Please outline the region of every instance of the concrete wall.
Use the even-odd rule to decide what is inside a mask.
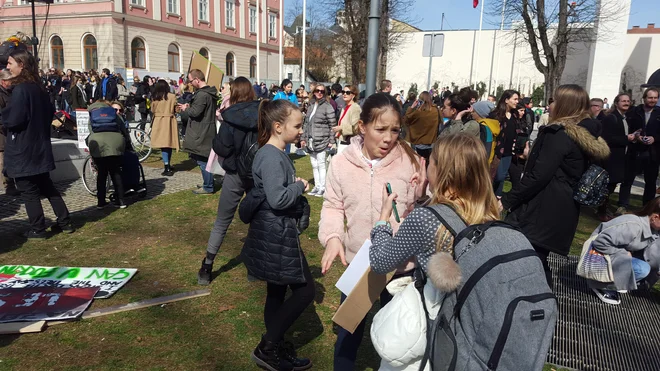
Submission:
[[[625,61],[623,69],[621,73],[621,83],[626,85],[626,88],[632,89],[633,99],[640,103],[643,90],[639,86],[647,82],[651,74],[660,68],[660,30],[655,30],[655,33],[629,33],[626,35],[624,61]]]

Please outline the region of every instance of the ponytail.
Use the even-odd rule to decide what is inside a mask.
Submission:
[[[264,146],[269,141],[272,134],[273,126],[275,122],[285,123],[287,118],[291,112],[298,109],[292,102],[283,99],[277,100],[263,99],[259,105],[258,114],[258,143],[259,147]]]

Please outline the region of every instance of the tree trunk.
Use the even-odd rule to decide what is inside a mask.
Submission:
[[[380,16],[381,16],[379,28],[379,66],[378,77],[379,81],[386,79],[387,67],[387,56],[389,49],[389,28],[388,30],[389,23],[390,5],[389,0],[382,0],[381,5],[381,11]]]

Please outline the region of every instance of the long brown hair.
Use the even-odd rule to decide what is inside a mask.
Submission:
[[[520,93],[514,90],[505,90],[500,98],[494,111],[495,113],[495,117],[498,121],[503,122],[507,121],[506,113],[509,112],[515,117],[515,109],[513,110],[510,109],[506,101],[516,95],[520,98]]]
[[[15,50],[10,53],[9,57],[13,58],[16,62],[16,63],[22,67],[20,74],[12,79],[12,85],[17,85],[21,83],[28,82],[36,83],[38,85],[45,91],[45,88],[41,82],[39,75],[39,71],[36,59],[30,54],[24,50]]]
[[[554,96],[554,106],[550,112],[549,123],[560,122],[566,124],[576,124],[585,119],[591,117],[590,110],[590,99],[588,93],[581,86],[574,84],[560,85],[555,91]]]
[[[369,96],[363,103],[360,119],[364,124],[366,126],[375,122],[382,114],[388,110],[392,110],[398,119],[400,125],[402,124],[403,120],[401,116],[401,111],[394,97],[387,93],[377,93]],[[417,156],[411,147],[399,137],[398,144],[404,151],[418,172],[420,169],[420,164]]]
[[[287,99],[273,100],[265,99],[260,102],[258,113],[258,141],[259,147],[264,146],[270,139],[272,132],[274,123],[277,122],[284,124],[289,115],[295,110],[299,108]]]
[[[235,79],[231,84],[231,88],[230,101],[232,105],[239,103],[252,101],[256,99],[256,95],[251,83],[246,77],[240,76]]]
[[[432,203],[449,205],[470,225],[499,219],[499,212],[498,203],[493,190],[489,170],[488,160],[484,153],[483,145],[476,137],[462,133],[458,133],[439,138],[434,144],[430,158],[435,166],[436,171],[434,188],[432,190]]]
[[[430,92],[425,91],[420,94],[419,98],[422,102],[422,106],[418,109],[421,111],[428,111],[434,109],[432,99]]]
[[[655,213],[660,215],[660,197],[655,198],[644,205],[643,209],[635,213],[634,214],[634,215],[643,217],[644,216],[649,216]]]

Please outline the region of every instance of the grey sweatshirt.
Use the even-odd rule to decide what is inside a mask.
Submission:
[[[304,191],[304,184],[300,181],[295,181],[296,177],[294,165],[291,159],[281,150],[270,144],[267,144],[258,150],[253,161],[252,170],[255,187],[263,189],[270,207],[275,210],[285,210],[295,205],[298,197],[302,195]]]

